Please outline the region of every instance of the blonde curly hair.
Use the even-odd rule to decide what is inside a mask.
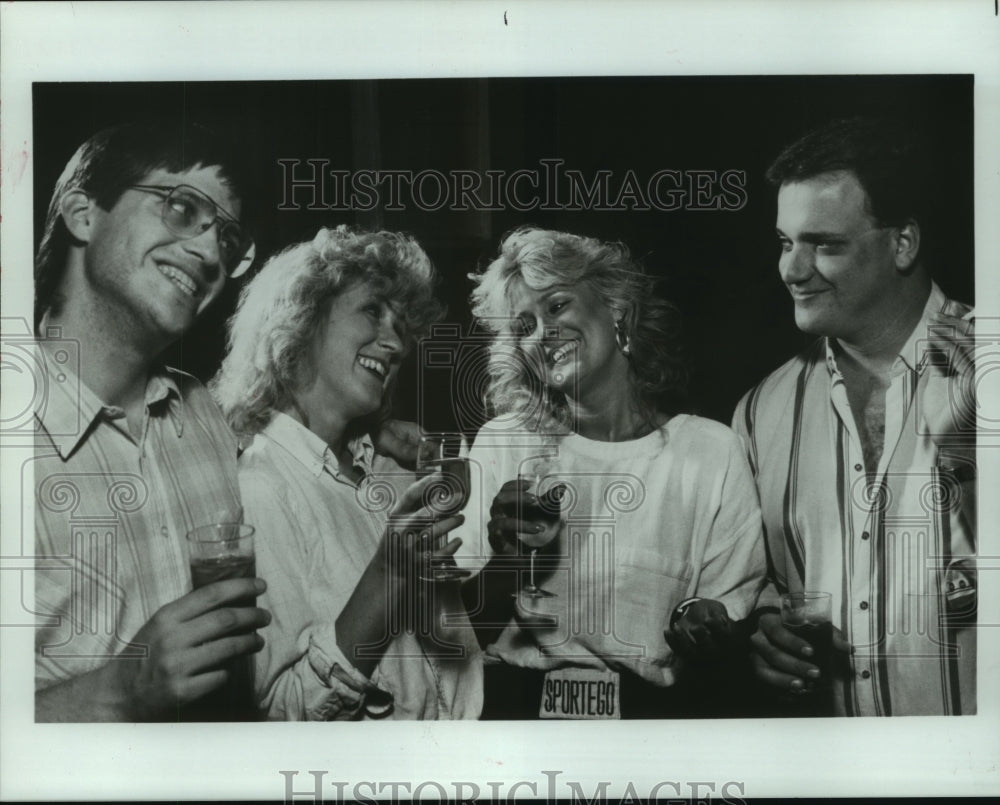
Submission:
[[[407,350],[444,312],[434,295],[436,275],[432,262],[414,238],[400,232],[357,232],[343,225],[336,228],[322,228],[312,240],[292,245],[271,257],[256,276],[241,291],[236,311],[228,322],[227,350],[219,372],[209,384],[227,420],[241,438],[262,431],[275,413],[293,405],[293,393],[302,386],[313,369],[308,364],[309,346],[328,312],[332,298],[361,282],[388,301],[398,316]],[[377,415],[351,428],[363,431],[387,418],[391,405],[391,389]]]
[[[683,409],[686,401],[687,374],[680,349],[680,313],[674,306],[654,293],[655,281],[631,255],[625,245],[562,232],[523,226],[503,237],[498,255],[482,273],[469,276],[477,285],[471,296],[473,314],[484,328],[495,334],[490,346],[487,402],[491,415],[519,415],[534,419],[541,412],[539,426],[546,430],[564,432],[572,426],[565,394],[544,385],[532,361],[519,358],[518,338],[511,293],[518,279],[535,291],[561,285],[571,287],[583,282],[596,292],[621,320],[622,331],[630,342],[629,373],[632,389],[645,416],[652,421],[658,412],[673,414]]]

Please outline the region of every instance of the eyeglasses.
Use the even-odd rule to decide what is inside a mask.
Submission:
[[[225,211],[210,197],[196,188],[183,184],[175,186],[131,185],[130,188],[159,195],[164,199],[162,210],[162,220],[167,229],[179,237],[186,239],[197,237],[218,223],[217,234],[221,263],[227,275],[234,278],[240,276],[250,267],[255,255],[255,246],[252,238],[236,219]]]

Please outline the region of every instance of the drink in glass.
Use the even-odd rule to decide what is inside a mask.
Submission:
[[[539,549],[549,544],[558,535],[561,518],[561,489],[551,476],[551,467],[548,457],[540,457],[525,463],[518,477],[528,485],[517,499],[516,516],[519,520],[535,523],[543,527],[539,533],[519,533],[519,541],[530,550],[529,582],[520,591],[530,598],[556,597],[554,593],[540,587],[535,581],[535,562]]]
[[[806,591],[795,593],[789,593],[781,595],[781,616],[783,626],[797,636],[807,641],[813,649],[813,655],[806,660],[820,670],[820,678],[811,682],[806,693],[802,695],[801,708],[803,715],[820,716],[833,715],[833,683],[835,656],[833,647],[832,596],[827,592]]]
[[[254,578],[256,574],[253,540],[254,528],[250,525],[234,523],[223,523],[198,527],[188,533],[187,539],[193,589],[197,589],[218,581],[236,578]],[[224,684],[181,710],[181,719],[187,721],[239,721],[256,720],[253,678],[253,655],[243,655],[227,661],[223,667],[227,671],[228,679]],[[226,607],[255,607],[255,598],[249,597],[226,603]]]
[[[438,517],[447,517],[461,512],[468,502],[471,485],[467,444],[461,434],[441,434],[421,437],[417,456],[416,469],[418,477],[425,477],[435,472],[441,472],[442,480],[428,488],[425,499],[428,506]]]
[[[467,444],[463,435],[455,433],[444,433],[421,437],[417,452],[416,471],[419,479],[440,471],[441,478],[428,487],[424,495],[424,503],[432,512],[435,520],[453,516],[461,512],[469,501],[471,483]],[[437,559],[421,574],[421,579],[433,583],[458,580],[468,577],[472,573],[457,566],[453,558]]]

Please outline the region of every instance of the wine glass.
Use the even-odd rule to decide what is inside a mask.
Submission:
[[[542,587],[535,582],[535,567],[538,550],[551,542],[559,533],[561,522],[561,486],[554,482],[551,473],[552,468],[550,458],[545,456],[532,459],[523,464],[519,473],[519,480],[527,482],[527,486],[518,498],[516,517],[520,520],[539,524],[543,527],[540,533],[518,533],[518,539],[529,551],[529,572],[528,581],[514,597],[521,594],[533,600],[558,596]]]
[[[424,503],[433,513],[434,521],[455,515],[464,509],[469,499],[471,485],[467,442],[461,433],[441,433],[422,436],[419,442],[416,461],[416,472],[419,479],[439,471],[442,479],[431,484],[424,492]],[[471,575],[470,571],[458,567],[451,556],[431,561],[419,577],[424,581],[434,583],[463,579]]]

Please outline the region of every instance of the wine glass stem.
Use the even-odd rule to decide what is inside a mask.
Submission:
[[[535,557],[537,553],[537,549],[532,549],[530,554],[529,577],[529,583],[532,590],[536,589],[535,588],[534,571],[535,573]]]

